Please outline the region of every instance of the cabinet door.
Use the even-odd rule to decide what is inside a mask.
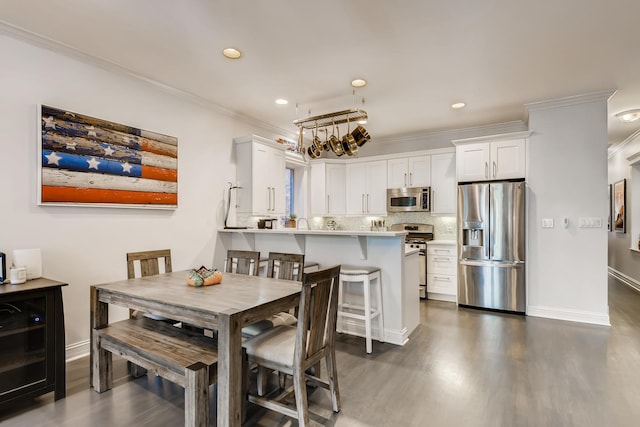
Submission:
[[[460,145],[456,147],[457,175],[458,182],[489,180],[490,143],[478,143],[473,144]]]
[[[365,198],[365,213],[372,215],[387,215],[386,206],[387,172],[387,161],[380,161],[366,162],[366,174],[367,190]]]
[[[391,159],[387,161],[387,169],[388,173],[387,178],[387,188],[399,188],[408,187],[409,178],[408,173],[408,158],[399,158],[397,159]]]
[[[269,148],[269,185],[270,189],[269,212],[272,215],[284,215],[286,211],[286,203],[285,190],[286,186],[285,161],[285,151]]]
[[[326,190],[325,194],[326,206],[326,214],[331,215],[344,215],[346,211],[346,190],[347,186],[346,179],[346,166],[343,164],[326,164]]]
[[[445,154],[431,155],[431,170],[432,174],[431,185],[431,210],[432,214],[455,214],[456,210],[456,170],[455,153],[449,153]]]
[[[346,166],[346,181],[347,185],[346,192],[346,214],[365,214],[365,199],[367,191],[367,182],[366,163],[353,163]]]
[[[253,189],[252,196],[252,211],[253,215],[271,215],[271,202],[272,198],[270,182],[271,171],[270,163],[271,159],[270,156],[271,152],[269,148],[263,145],[254,143],[252,151],[252,162],[251,166],[252,172],[252,185]]]
[[[491,179],[501,179],[524,178],[526,170],[525,159],[526,144],[525,139],[518,139],[514,140],[498,141],[491,143]]]
[[[426,187],[431,186],[431,156],[422,156],[412,157],[408,159],[408,187]]]
[[[314,216],[324,216],[327,212],[327,201],[328,191],[327,187],[326,164],[323,162],[311,162],[310,167],[310,182],[308,190],[310,203],[311,215]]]

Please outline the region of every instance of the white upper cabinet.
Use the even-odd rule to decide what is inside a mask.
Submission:
[[[255,215],[276,216],[285,214],[285,146],[254,135],[253,136],[233,139],[236,144],[236,178],[242,189],[238,190],[237,212]]]
[[[456,197],[457,193],[456,172],[456,157],[455,153],[431,154],[431,214],[456,214]]]
[[[347,214],[358,215],[386,215],[387,161],[383,160],[376,161],[352,163],[346,164],[346,206]]]
[[[392,159],[387,160],[387,184],[388,188],[415,187],[427,187],[431,185],[431,163],[429,155]]]
[[[452,141],[456,145],[457,177],[458,182],[483,181],[522,178],[526,177],[526,148],[527,138],[530,132],[519,132],[511,134]]]
[[[525,178],[526,169],[526,139],[523,138],[514,140],[498,141],[491,143],[490,147],[491,151],[491,170],[493,179]]]
[[[346,212],[346,166],[344,163],[340,164],[321,162],[311,162],[310,171],[310,181],[311,189],[310,193],[311,213],[315,216],[331,216],[344,215]]]

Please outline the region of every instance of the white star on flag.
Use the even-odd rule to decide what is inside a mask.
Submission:
[[[60,166],[59,161],[60,160],[63,158],[59,156],[54,152],[53,152],[50,154],[45,156],[47,159],[49,165],[55,165]]]
[[[71,150],[75,150],[77,145],[77,143],[72,141],[68,141],[67,143],[66,141],[66,149]]]
[[[123,163],[125,164],[122,164],[123,172],[130,173],[131,171],[132,165],[127,162]]]
[[[105,149],[105,155],[108,156],[112,156],[114,153],[116,151],[109,146],[108,145]]]
[[[87,135],[90,136],[97,137],[97,133],[94,126],[89,126],[85,129],[87,129]]]
[[[50,117],[43,117],[42,119],[45,123],[45,129],[47,128],[51,128],[55,129],[56,127],[53,116],[48,116]]]
[[[91,159],[87,161],[89,165],[88,169],[93,169],[98,170],[98,165],[99,167],[100,163],[95,157],[92,157]]]

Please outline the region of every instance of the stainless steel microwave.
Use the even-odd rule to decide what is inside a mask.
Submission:
[[[407,188],[403,188],[387,189],[387,212],[430,212],[430,187],[409,187]]]

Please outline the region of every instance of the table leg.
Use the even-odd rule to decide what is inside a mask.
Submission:
[[[99,342],[99,339],[94,331],[108,325],[108,304],[99,301],[99,290],[95,286],[91,286],[90,291],[90,323],[91,327],[90,334],[90,338],[91,342],[90,349],[91,354],[90,375],[91,384],[97,392],[102,392],[111,389],[113,380],[112,363],[112,353],[102,349]]]
[[[242,379],[242,350],[241,329],[235,316],[222,314],[220,317],[218,341],[218,392],[217,427],[233,427],[241,425],[241,414],[243,394]]]

